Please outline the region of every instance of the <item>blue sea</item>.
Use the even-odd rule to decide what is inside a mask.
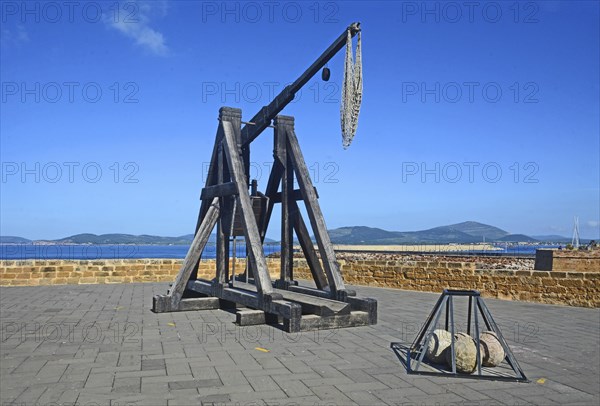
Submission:
[[[160,258],[166,258],[183,259],[190,246],[181,245],[70,245],[20,244],[0,244],[0,259],[5,260],[80,260],[113,259]],[[558,248],[559,245],[517,245],[504,247],[500,251],[485,251],[474,249],[469,251],[444,253],[454,255],[535,255],[535,250],[541,248]],[[203,254],[204,259],[216,258],[216,247],[214,243],[208,243]],[[281,251],[278,243],[264,245],[264,250],[267,255]],[[239,243],[236,248],[237,257],[246,257],[245,245]],[[437,252],[426,252],[434,255]]]
[[[129,245],[59,244],[0,244],[0,259],[5,260],[81,260],[114,259],[159,258],[165,258],[184,259],[189,249],[189,245]],[[205,248],[202,257],[206,259],[216,258],[216,244],[208,243]],[[268,255],[280,251],[280,244],[264,244],[264,252]],[[245,244],[237,243],[236,248],[236,256],[241,258],[246,256]],[[232,252],[232,246],[229,251]]]
[[[99,245],[87,244],[83,245],[61,244],[54,245],[38,244],[2,244],[0,247],[0,259],[11,260],[81,260],[114,259],[157,258],[184,258],[190,246],[180,245]],[[206,253],[205,257],[211,258],[211,250],[214,258],[215,249],[208,249]]]

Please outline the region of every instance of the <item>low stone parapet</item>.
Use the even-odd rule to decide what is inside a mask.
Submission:
[[[427,259],[417,260],[404,260],[396,257],[392,260],[339,260],[345,282],[350,284],[439,293],[444,289],[477,289],[485,297],[587,307],[600,307],[600,271],[577,272],[498,269],[479,269],[477,262],[454,261],[450,258],[432,256]],[[43,261],[0,261],[0,286],[23,286],[151,282],[173,282],[180,268],[183,260],[171,259],[135,259],[123,260],[108,259],[104,260],[77,261],[53,260]],[[198,273],[199,278],[211,279],[215,276],[216,260],[205,260],[200,262]],[[296,258],[294,262],[294,275],[296,279],[311,279],[310,271],[305,260]],[[272,278],[276,279],[279,274],[280,262],[278,258],[267,258],[267,264]],[[238,259],[236,263],[236,274],[243,273],[246,261]]]
[[[567,272],[600,272],[600,249],[588,250],[569,250],[547,249],[536,249],[535,270]]]

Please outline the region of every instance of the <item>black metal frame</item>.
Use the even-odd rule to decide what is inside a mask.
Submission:
[[[514,356],[479,292],[475,290],[450,290],[445,288],[411,346],[406,348],[406,363],[407,373],[412,374],[480,379],[508,381],[529,382],[523,371]],[[467,334],[471,334],[471,324],[474,328],[474,340],[476,345],[477,369],[473,374],[458,373],[456,369],[455,350],[455,339],[454,296],[468,296],[467,327]],[[434,331],[442,314],[443,309],[445,309],[445,329],[451,333],[451,343],[450,350],[452,354],[452,360],[451,371],[425,371],[421,369],[425,354]],[[487,329],[495,333],[505,352],[505,360],[516,376],[496,375],[484,374],[482,368],[481,361],[480,340],[479,342],[480,328],[479,317],[481,317]],[[392,343],[391,347],[399,357],[403,346],[399,343]],[[417,362],[413,369],[413,361]]]

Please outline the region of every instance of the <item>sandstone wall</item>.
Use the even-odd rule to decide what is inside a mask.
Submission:
[[[432,258],[427,260],[339,260],[345,282],[350,284],[393,288],[440,293],[444,288],[459,289],[476,289],[481,291],[483,296],[511,300],[517,300],[588,307],[600,307],[600,271],[590,272],[478,269],[476,262],[454,262]],[[149,282],[173,282],[183,260],[161,259],[137,259],[139,260],[45,261],[0,261],[0,286],[34,286],[39,285]],[[310,272],[304,259],[294,259],[294,278],[310,280]],[[214,276],[215,260],[201,261],[199,272],[200,277],[210,279]],[[273,279],[277,278],[279,270],[279,259],[269,258],[267,262]],[[244,266],[244,261],[237,259],[236,273],[242,273]]]
[[[570,272],[600,272],[600,249],[596,249],[588,251],[584,250],[567,250],[545,249],[539,249],[536,251],[535,270]]]
[[[600,250],[597,249],[592,251],[566,250],[558,250],[553,252],[553,271],[572,272],[600,272]]]

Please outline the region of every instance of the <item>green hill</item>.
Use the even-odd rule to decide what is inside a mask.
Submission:
[[[189,235],[178,237],[164,237],[149,235],[112,234],[106,234],[98,235],[87,233],[70,236],[57,240],[53,240],[53,242],[63,244],[137,244],[141,245],[148,244],[161,244],[165,245],[172,244],[188,244],[192,241],[193,236]]]
[[[0,244],[18,244],[31,243],[32,241],[28,239],[20,237],[14,236],[0,236]]]
[[[381,229],[361,226],[345,227],[329,230],[330,237],[333,243],[337,244],[360,245],[385,245],[408,244],[435,244],[458,243],[472,243],[502,241],[510,241],[531,242],[537,240],[522,234],[510,234],[500,228],[472,221],[417,231],[394,232]]]
[[[533,235],[530,237],[534,238],[539,241],[550,242],[571,242],[571,238],[559,235]]]
[[[426,230],[414,231],[390,231],[377,228],[362,226],[355,226],[345,227],[329,230],[330,237],[333,243],[337,244],[358,245],[381,245],[470,243],[502,241],[507,242],[533,242],[537,239],[521,234],[511,234],[499,228],[474,221],[467,221],[461,223],[431,228]],[[90,233],[84,233],[49,241],[58,244],[127,244],[150,245],[189,245],[193,239],[193,234],[188,234],[176,237],[166,237],[151,235],[136,235],[115,233],[98,235]],[[32,241],[24,238],[11,236],[1,236],[0,242],[5,244],[14,243],[31,243]],[[214,234],[210,236],[209,241],[214,243],[216,239]],[[271,243],[276,241],[267,238],[264,242]],[[243,238],[239,238],[239,243],[243,244]]]
[[[375,241],[383,241],[396,238],[396,233],[380,229],[363,226],[355,226],[353,227],[344,227],[332,230],[329,230],[331,240],[338,244],[371,244]]]
[[[508,242],[537,242],[538,240],[529,236],[522,234],[509,234],[497,240],[497,241]]]
[[[461,223],[445,226],[444,227],[453,229],[475,237],[480,237],[479,241],[483,241],[482,240],[484,236],[486,240],[497,240],[509,234],[508,232],[496,227],[488,225],[473,221],[467,221]]]

